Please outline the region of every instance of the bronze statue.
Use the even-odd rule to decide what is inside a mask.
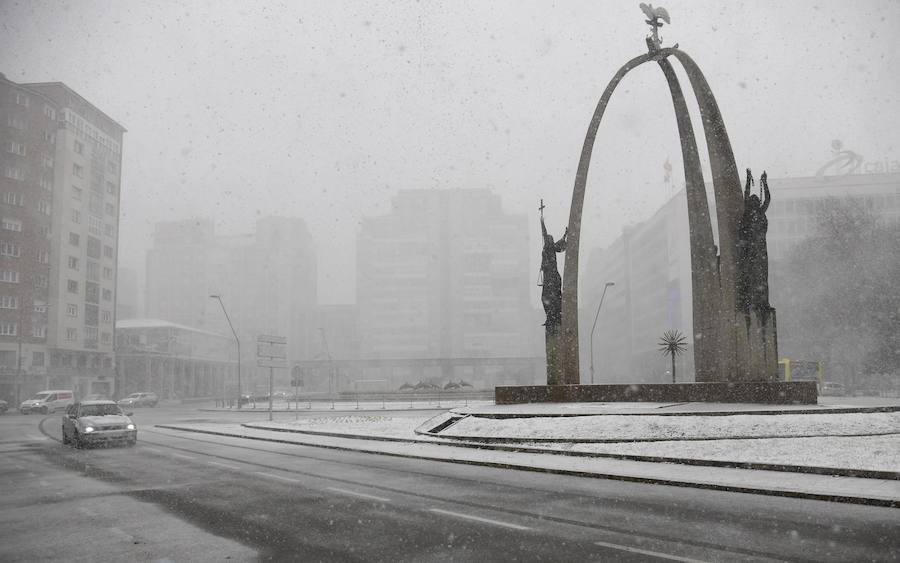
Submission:
[[[545,326],[549,328],[558,327],[561,323],[562,297],[562,279],[558,271],[556,254],[565,250],[568,230],[567,228],[562,238],[555,242],[552,236],[547,233],[542,211],[544,207],[541,201],[541,224],[543,239],[543,246],[541,267],[542,281],[542,301],[546,316]]]
[[[760,179],[760,196],[749,193],[754,181],[751,171],[748,167],[743,200],[744,207],[738,230],[738,282],[737,293],[740,309],[745,312],[749,312],[751,308],[766,311],[770,308],[768,297],[768,259],[766,239],[768,221],[765,214],[771,199],[767,181],[767,175],[765,170]]]

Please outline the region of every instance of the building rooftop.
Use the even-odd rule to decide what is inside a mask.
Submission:
[[[129,319],[116,322],[116,329],[135,329],[158,328],[172,328],[224,338],[229,338],[227,335],[196,328],[159,319]]]

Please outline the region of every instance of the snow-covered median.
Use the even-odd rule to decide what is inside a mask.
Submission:
[[[546,417],[495,419],[472,416],[464,418],[439,434],[445,437],[468,437],[551,440],[582,440],[613,441],[746,438],[760,437],[843,436],[900,433],[900,412],[882,413],[808,414],[706,416],[639,416],[615,415],[564,417]]]

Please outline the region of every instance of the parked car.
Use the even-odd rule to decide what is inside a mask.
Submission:
[[[75,403],[69,406],[62,420],[62,444],[73,445],[78,448],[88,445],[104,443],[122,443],[132,447],[136,442],[137,431],[134,423],[118,404],[110,400],[97,400]]]
[[[46,414],[61,410],[66,408],[74,402],[74,392],[71,390],[48,390],[46,391],[41,391],[31,398],[24,401],[20,404],[19,411],[23,414],[28,414],[32,412],[39,412],[42,414]]]
[[[107,396],[103,394],[90,394],[92,395],[88,395],[82,399],[82,401],[105,400],[109,400],[111,399]]]
[[[846,389],[844,385],[840,383],[832,382],[824,382],[821,391],[821,395],[826,396],[842,396],[846,395]]]
[[[135,407],[145,407],[143,406],[154,407],[158,405],[158,397],[156,393],[152,392],[137,392],[131,394],[124,398],[118,401],[118,405],[124,408]]]
[[[0,400],[0,414],[4,414],[8,409],[8,404],[5,400]]]

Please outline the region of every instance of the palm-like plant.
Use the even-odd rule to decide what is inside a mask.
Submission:
[[[659,349],[662,354],[670,356],[672,365],[672,382],[676,383],[676,378],[675,357],[683,354],[686,349],[686,337],[679,330],[670,330],[665,331],[659,342]]]

